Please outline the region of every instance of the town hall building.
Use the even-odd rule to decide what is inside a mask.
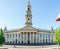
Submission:
[[[54,31],[53,30],[39,29],[36,28],[31,25],[33,25],[32,20],[33,17],[32,14],[30,2],[28,0],[28,3],[25,16],[25,26],[24,27],[19,29],[7,30],[7,28],[5,26],[4,33],[5,39],[5,43],[9,45],[16,45],[14,44],[19,45],[35,45],[48,44],[53,44],[54,42],[53,37],[54,39]]]

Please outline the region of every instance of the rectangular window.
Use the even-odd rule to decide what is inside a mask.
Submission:
[[[17,38],[17,33],[16,36]]]
[[[9,38],[9,34],[7,34],[7,38]]]
[[[42,37],[42,34],[40,34],[40,37]]]
[[[20,33],[19,36],[20,38]]]
[[[10,37],[11,39],[11,35],[10,33]]]
[[[13,33],[13,37],[14,39],[14,35]]]

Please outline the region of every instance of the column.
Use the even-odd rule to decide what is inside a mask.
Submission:
[[[26,44],[27,42],[28,37],[27,36],[27,32],[26,35]]]
[[[20,32],[19,34],[20,38],[19,36],[19,41],[21,41],[21,36]],[[20,43],[21,43],[22,42],[20,42]]]
[[[34,31],[33,33],[33,44],[34,42]]]
[[[40,37],[38,32],[38,36],[39,42],[40,44]]]
[[[40,32],[39,34],[39,44],[40,42]]]
[[[42,45],[43,43],[43,33],[42,35]]]
[[[51,34],[50,36],[50,44],[51,42]]]
[[[31,43],[33,43],[33,32],[31,32]]]
[[[31,31],[30,33],[30,44],[31,42]]]
[[[24,44],[26,40],[25,37],[25,31],[24,33]]]
[[[24,42],[24,31],[23,33],[23,44]]]
[[[37,32],[36,34],[36,44],[37,42]]]

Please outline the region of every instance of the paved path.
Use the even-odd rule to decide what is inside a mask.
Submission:
[[[15,46],[14,48],[14,45],[2,45],[4,46],[0,47],[0,49],[6,48],[11,49],[57,49],[58,47],[58,45],[54,45],[42,46]],[[60,49],[60,46],[59,47]]]

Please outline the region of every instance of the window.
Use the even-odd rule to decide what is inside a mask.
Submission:
[[[14,39],[14,35],[13,33],[13,37]]]
[[[50,38],[50,34],[48,34],[48,38]]]
[[[19,36],[20,38],[20,33]]]
[[[52,42],[53,44],[53,40],[52,38]]]
[[[11,35],[10,33],[10,37],[11,39]]]
[[[43,43],[45,43],[45,39],[43,39]]]
[[[46,35],[43,35],[43,39],[45,36]]]
[[[10,42],[11,44],[11,41]]]
[[[17,38],[17,33],[16,36]]]
[[[53,35],[51,35],[52,37],[53,39]]]
[[[40,34],[40,37],[42,37],[42,34]]]
[[[14,41],[13,42],[14,44]]]
[[[20,44],[20,41],[19,42]]]
[[[7,34],[8,39],[9,38],[9,34]]]
[[[46,42],[47,44],[47,40],[46,38]]]
[[[40,39],[40,43],[42,43],[42,39]]]
[[[9,43],[9,41],[6,42]]]
[[[17,40],[16,38],[16,42],[17,44]]]

